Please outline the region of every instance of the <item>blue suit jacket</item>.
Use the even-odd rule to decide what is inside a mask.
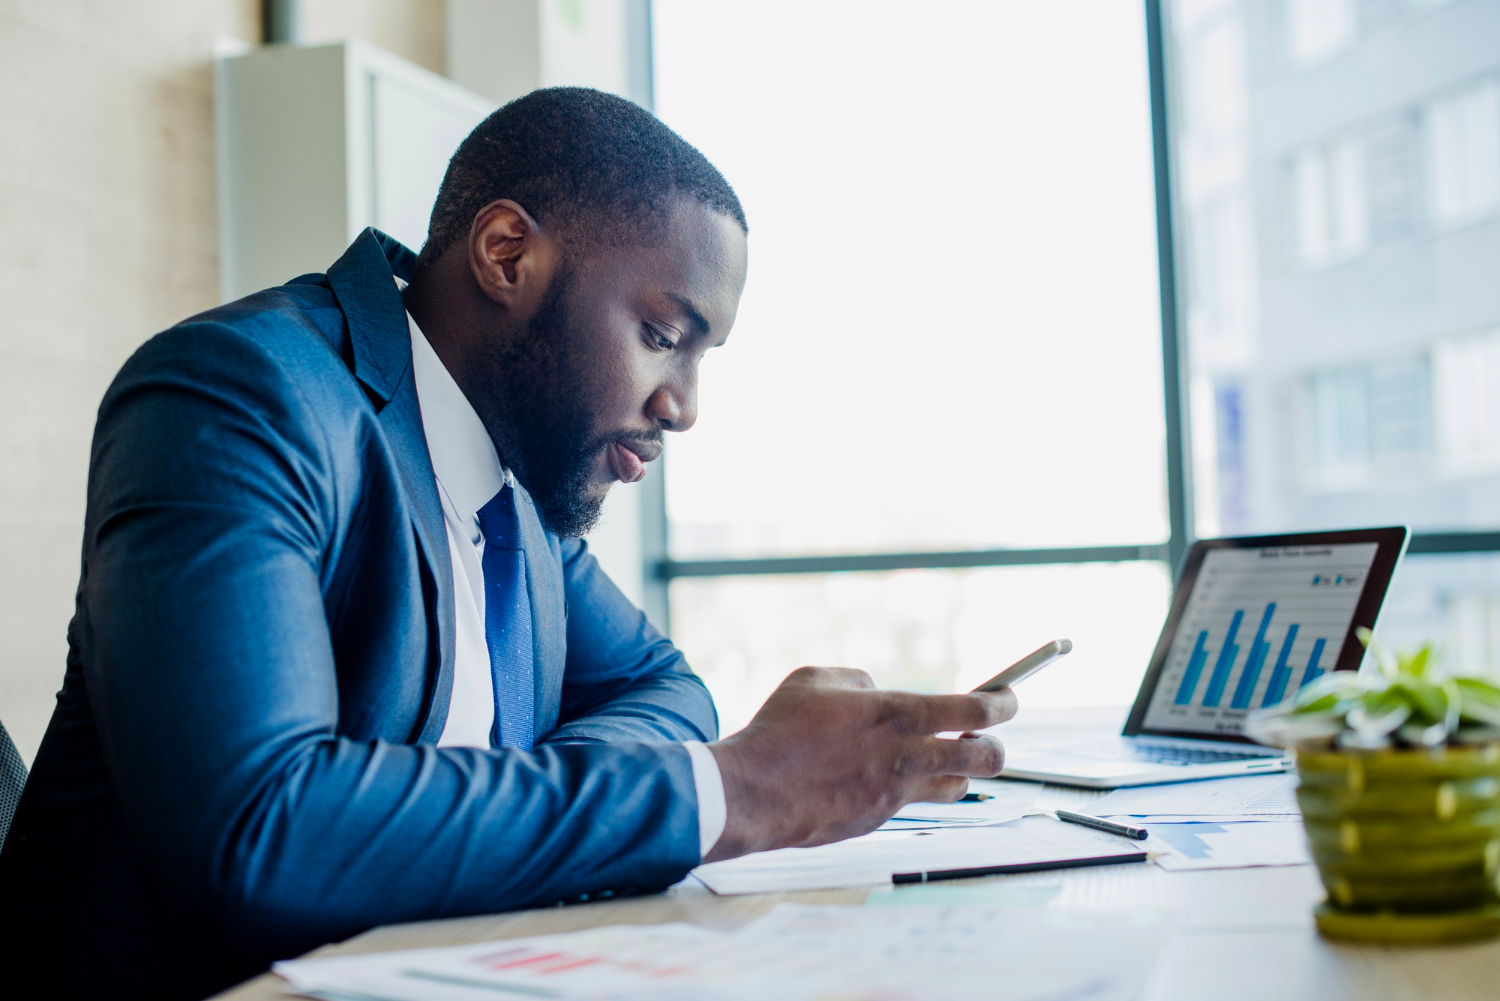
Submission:
[[[435,747],[447,714],[454,664],[452,569],[412,375],[408,328],[393,272],[409,278],[411,251],[368,229],[330,269],[194,317],[149,341],[123,367],[100,407],[91,461],[81,574],[64,685],[0,862],[4,969],[46,978],[37,996],[201,997],[282,958],[382,923],[496,911],[669,885],[700,861],[696,797],[684,739],[713,740],[717,725],[710,697],[678,653],[614,587],[581,543],[546,532],[523,491],[520,506],[534,625],[537,745],[533,752]]]

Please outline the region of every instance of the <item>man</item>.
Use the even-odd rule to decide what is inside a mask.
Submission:
[[[668,432],[694,424],[698,363],[730,333],[745,276],[747,227],[736,195],[703,156],[635,105],[590,90],[537,91],[494,114],[465,141],[448,168],[421,257],[369,230],[329,269],[200,315],[154,338],[125,365],[100,406],[91,466],[81,575],[64,687],[0,863],[8,970],[39,996],[198,998],[289,956],[380,923],[476,913],[664,888],[703,860],[834,840],[871,830],[910,800],[954,800],[971,777],[1000,771],[999,743],[933,737],[1001,723],[1014,709],[1010,696],[922,696],[876,691],[860,671],[794,671],[745,731],[718,742],[712,701],[675,649],[619,594],[580,542],[612,482],[640,479]],[[780,410],[766,414],[771,433],[796,421]]]

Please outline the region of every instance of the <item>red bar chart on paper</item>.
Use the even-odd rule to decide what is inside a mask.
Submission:
[[[1146,727],[1219,733],[1240,733],[1249,710],[1279,703],[1336,665],[1378,546],[1373,543],[1327,546],[1211,550],[1206,556],[1169,651],[1145,721]]]

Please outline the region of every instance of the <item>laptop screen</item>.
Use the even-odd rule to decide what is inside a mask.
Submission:
[[[1303,537],[1275,537],[1276,544],[1246,545],[1274,539],[1212,540],[1198,545],[1185,570],[1168,627],[1171,634],[1164,658],[1159,647],[1143,691],[1126,732],[1148,731],[1189,736],[1243,739],[1245,719],[1253,709],[1277,704],[1329,670],[1357,666],[1362,654],[1353,626],[1372,625],[1394,566],[1395,553],[1381,554],[1382,540],[1323,542]]]

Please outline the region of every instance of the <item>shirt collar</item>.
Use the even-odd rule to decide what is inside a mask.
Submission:
[[[471,518],[509,482],[509,472],[502,465],[493,442],[477,414],[408,311],[407,316],[411,339],[414,378],[426,437],[435,477],[461,516]]]

